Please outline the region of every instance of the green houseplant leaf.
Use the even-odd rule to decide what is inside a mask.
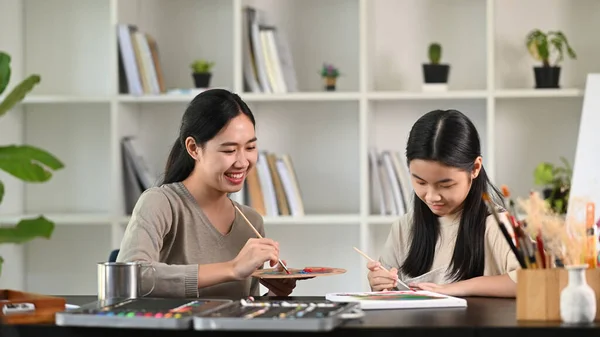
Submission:
[[[535,184],[538,185],[544,185],[552,183],[554,178],[554,172],[553,170],[554,168],[552,164],[545,162],[544,163],[540,163],[536,168],[534,172]]]
[[[0,169],[25,182],[44,182],[51,178],[51,170],[57,170],[63,168],[63,163],[55,157],[44,150],[28,145],[9,145],[0,147]],[[0,244],[5,243],[20,244],[38,238],[50,238],[54,228],[54,223],[40,215],[36,218],[22,220],[12,227],[0,227]],[[0,102],[0,117],[25,98],[25,97],[41,80],[40,76],[35,74],[28,77],[13,88]],[[0,51],[0,95],[4,92],[8,86],[11,75],[10,55]],[[4,184],[0,180],[0,203],[2,202],[5,192]],[[0,274],[1,276],[4,259],[0,256]]]
[[[192,69],[193,73],[210,73],[210,72],[213,67],[215,63],[211,61],[203,60],[196,60],[189,65]]]
[[[41,81],[40,75],[30,75],[30,76],[17,85],[5,98],[0,104],[0,116],[1,116],[11,109],[15,105],[24,99],[27,94],[32,90],[35,85]]]
[[[15,226],[11,228],[0,228],[0,243],[13,243],[20,244],[39,237],[49,239],[54,229],[54,223],[42,216],[39,217],[30,219],[23,219]]]
[[[51,178],[52,173],[47,169],[57,170],[63,168],[64,164],[55,157],[42,149],[27,145],[16,146],[18,145],[11,145],[9,146],[0,147],[0,168],[10,174],[26,182],[44,182]]]
[[[3,52],[0,52],[0,95],[2,94],[8,85],[10,78],[11,74],[10,61],[11,59],[9,55]]]

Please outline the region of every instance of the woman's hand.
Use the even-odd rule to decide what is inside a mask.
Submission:
[[[261,278],[260,281],[261,284],[269,289],[268,296],[289,296],[296,287],[296,279],[291,278],[273,279],[267,279]],[[284,270],[282,264],[277,264],[276,270],[280,272]],[[283,261],[282,262],[287,266],[287,262]]]
[[[397,286],[398,277],[396,268],[391,269],[387,272],[381,268],[381,263],[371,261],[367,263],[367,268],[369,269],[368,278],[370,286],[373,291],[386,291],[392,289]]]
[[[235,258],[232,260],[233,278],[236,280],[241,280],[250,277],[253,272],[264,265],[265,261],[269,261],[271,266],[277,265],[279,258],[279,244],[272,240],[267,238],[250,238]]]

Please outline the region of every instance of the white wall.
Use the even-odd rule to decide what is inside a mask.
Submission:
[[[37,71],[43,79],[32,95],[0,123],[0,142],[24,141],[47,148],[67,164],[47,184],[26,186],[1,176],[7,187],[7,195],[0,208],[0,223],[12,223],[21,213],[50,215],[58,226],[51,240],[37,240],[17,248],[7,264],[11,269],[11,287],[54,294],[96,294],[95,263],[106,259],[111,249],[117,247],[127,220],[122,207],[119,139],[126,135],[138,135],[152,170],[160,175],[169,150],[177,134],[180,117],[192,96],[156,96],[139,98],[118,94],[116,23],[131,23],[156,38],[168,89],[193,87],[189,64],[198,57],[216,61],[212,85],[237,91],[246,99],[257,117],[257,133],[261,149],[291,154],[303,192],[307,216],[302,218],[266,218],[267,234],[282,243],[282,256],[291,266],[324,265],[349,269],[345,275],[300,282],[297,295],[321,295],[325,292],[366,289],[366,261],[351,249],[355,245],[376,258],[394,217],[379,217],[370,205],[367,148],[403,151],[410,126],[421,115],[433,109],[458,109],[472,118],[480,133],[485,164],[497,184],[508,184],[516,196],[525,196],[533,186],[533,170],[540,161],[557,162],[561,155],[573,161],[586,74],[599,71],[600,46],[593,32],[600,30],[600,21],[594,19],[600,11],[599,1],[533,0],[525,2],[513,0],[337,0],[325,1],[309,0],[53,0],[0,0],[0,30],[15,33],[0,36],[0,49],[14,53],[17,78]],[[292,52],[301,93],[277,96],[242,93],[241,52],[241,9],[245,5],[253,5],[265,11],[267,20],[286,36]],[[525,34],[534,28],[563,30],[580,57],[563,62],[560,90],[533,90],[533,62],[524,45]],[[442,61],[452,65],[448,93],[421,93],[422,63],[426,61],[429,42],[442,42]],[[343,74],[338,81],[338,92],[324,93],[318,72],[324,61],[336,64]],[[5,272],[0,282],[8,282]]]

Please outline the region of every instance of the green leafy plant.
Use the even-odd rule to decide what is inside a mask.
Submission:
[[[563,157],[559,157],[564,166],[560,166],[547,162],[542,162],[534,169],[534,177],[535,185],[542,186],[544,187],[543,194],[544,198],[554,212],[560,214],[564,214],[567,212],[569,196],[570,192],[572,175],[572,168],[568,161]]]
[[[551,66],[550,58],[553,53],[558,54],[553,64],[556,67],[564,58],[565,50],[570,58],[575,59],[577,57],[575,52],[570,45],[564,33],[560,31],[550,31],[545,33],[538,29],[535,29],[527,34],[526,41],[526,46],[531,56],[537,61],[542,62],[543,66],[547,67]]]
[[[431,64],[439,64],[440,60],[441,60],[442,48],[440,44],[438,43],[432,43],[429,45],[428,52],[428,56]]]
[[[320,72],[320,73],[322,77],[331,78],[336,78],[340,76],[340,73],[338,68],[337,68],[331,64],[324,63]]]
[[[27,145],[7,145],[0,147],[0,169],[25,182],[44,182],[50,179],[52,175],[51,170],[57,170],[64,167],[63,163],[49,153],[39,148]],[[49,238],[54,230],[54,223],[40,215],[36,218],[20,220],[14,227],[0,227],[0,244],[7,243],[21,244],[38,237]],[[13,88],[0,102],[0,118],[4,115],[25,97],[41,79],[39,75],[34,74],[28,77]],[[4,52],[0,52],[0,94],[1,96],[8,86],[11,76],[10,55]],[[0,180],[0,203],[2,202],[5,192],[4,184]],[[0,275],[4,260],[0,256]]]
[[[204,73],[210,73],[215,64],[216,63],[200,59],[202,60],[195,60],[190,66],[192,69],[193,73],[199,73],[197,74]]]

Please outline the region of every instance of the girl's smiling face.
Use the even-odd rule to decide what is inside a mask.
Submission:
[[[470,190],[473,179],[477,177],[482,166],[482,159],[479,157],[475,160],[472,172],[466,172],[459,168],[447,166],[441,163],[436,161],[417,159],[412,160],[409,165],[411,176],[412,185],[416,195],[429,207],[432,212],[438,216],[444,216],[453,214],[462,209],[462,205]]]

